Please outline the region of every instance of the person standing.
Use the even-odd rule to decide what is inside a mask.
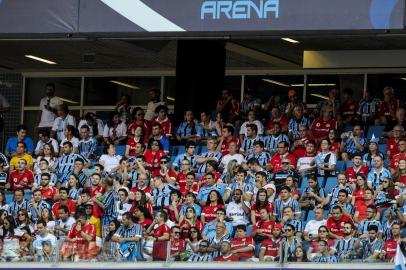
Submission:
[[[55,84],[51,83],[48,83],[45,88],[46,88],[46,97],[43,97],[40,101],[40,112],[38,116],[38,128],[42,128],[46,129],[50,132],[57,115],[57,107],[63,103],[61,99],[59,97],[55,96]]]

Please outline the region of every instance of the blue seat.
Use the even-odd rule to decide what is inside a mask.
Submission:
[[[337,177],[333,177],[335,176],[331,177],[328,177],[327,180],[326,184],[324,188],[324,189],[326,193],[326,196],[330,191],[330,190],[336,186],[337,186],[338,182]]]
[[[353,162],[351,160],[347,162],[346,167],[347,168],[348,168],[353,166]]]
[[[354,131],[353,130],[353,126],[347,125],[345,126],[344,127],[344,132]]]
[[[117,145],[119,146],[115,146],[116,155],[124,156],[125,155],[126,147],[125,145]]]
[[[308,210],[307,219],[306,217],[306,222],[310,221],[311,220],[315,219],[315,215],[314,210],[310,210],[309,212]]]
[[[386,155],[386,144],[379,144],[378,147],[379,152],[381,152],[384,156],[385,159]]]
[[[246,236],[251,236],[252,234],[253,229],[253,225],[248,225],[246,231]]]
[[[197,154],[199,154],[199,155],[203,153],[207,152],[207,146],[205,145],[200,146],[198,147],[199,151]]]
[[[336,164],[336,172],[340,172],[345,171],[346,167],[344,161],[342,160],[338,160]]]
[[[383,130],[384,132],[385,126],[370,126],[368,130],[367,137],[369,139],[371,139],[373,134],[376,138],[380,138],[382,135]]]
[[[301,186],[299,187],[302,192],[308,185],[308,178],[306,177],[302,177],[301,184]]]
[[[6,198],[6,202],[9,203],[13,202],[14,194],[11,192],[6,192],[5,196]]]

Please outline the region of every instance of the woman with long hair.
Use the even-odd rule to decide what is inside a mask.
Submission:
[[[223,179],[223,183],[230,184],[233,180],[236,175],[237,171],[238,171],[239,167],[237,160],[233,159],[228,163],[226,168],[224,170],[222,175],[221,176],[222,181]]]
[[[55,234],[55,226],[56,224],[53,218],[53,216],[50,209],[44,207],[41,213],[41,219],[45,221],[47,225],[47,228],[50,233]]]
[[[352,206],[353,204],[356,210],[360,205],[365,204],[365,191],[368,187],[367,185],[366,176],[362,174],[357,175],[357,176],[355,184],[356,186],[355,190],[353,191],[352,198]]]
[[[181,229],[182,233],[181,235],[182,239],[187,239],[188,236],[190,236],[190,230],[192,230],[192,228],[196,228],[199,232],[200,235],[201,233],[203,228],[202,224],[198,218],[195,208],[188,206],[185,211],[185,215],[181,216],[180,220],[179,225]]]
[[[378,143],[374,141],[370,141],[368,149],[368,152],[363,155],[363,165],[369,167],[367,168],[371,169],[373,165],[373,161],[374,157],[379,156],[381,156],[383,160],[383,154],[379,151],[378,144]]]
[[[25,227],[29,227],[30,231],[30,232],[34,232],[34,227],[32,221],[31,221],[29,216],[27,210],[23,209],[21,209],[17,212],[16,227],[19,229],[21,229]]]
[[[129,123],[127,131],[129,138],[131,138],[135,136],[136,130],[137,127],[141,127],[143,135],[145,139],[149,139],[148,138],[151,132],[150,122],[148,120],[144,119],[145,114],[144,110],[140,107],[135,107],[133,110],[132,117],[132,121]]]
[[[295,250],[288,259],[288,261],[293,262],[309,262],[309,261],[307,257],[306,253],[303,248],[302,246],[297,246]]]
[[[266,189],[262,188],[261,188],[257,191],[255,203],[251,207],[251,223],[255,225],[257,222],[261,220],[260,217],[260,210],[266,208],[267,208],[269,213],[272,213],[273,208],[271,203],[268,201],[268,197]]]
[[[69,176],[69,179],[67,183],[67,188],[69,189],[69,193],[68,195],[70,199],[76,203],[79,198],[81,193],[83,189],[81,188],[80,187],[80,182],[79,177],[77,174],[73,173]]]
[[[115,219],[109,223],[109,231],[104,240],[103,246],[103,250],[102,255],[103,253],[103,259],[107,262],[114,261],[117,257],[117,252],[119,245],[120,244],[112,240],[112,238],[121,225],[119,221]]]
[[[202,187],[206,185],[206,183],[205,178],[207,173],[212,173],[214,176],[214,183],[217,183],[218,181],[222,176],[223,175],[219,172],[218,171],[218,165],[217,161],[213,160],[210,160],[206,162],[206,169],[205,174],[201,176],[200,183],[200,187]]]
[[[334,246],[335,242],[334,239],[330,239],[329,236],[329,231],[326,225],[321,225],[318,229],[318,236],[317,238],[312,240],[308,249],[307,253],[307,257],[310,258],[314,257],[318,252],[319,254],[318,242],[321,240],[325,240],[330,248]]]
[[[130,157],[136,157],[139,151],[137,148],[137,144],[144,144],[144,146],[146,142],[143,129],[139,126],[136,126],[134,130],[134,135],[133,137],[128,139],[126,146],[125,157],[129,158]]]
[[[0,210],[4,210],[7,211],[9,206],[8,205],[6,201],[6,196],[4,190],[0,190]]]
[[[204,225],[207,223],[216,219],[216,213],[217,209],[222,208],[224,208],[224,203],[222,198],[220,194],[217,190],[213,190],[208,194],[206,203],[202,210],[201,219],[202,224]]]
[[[121,145],[125,143],[127,139],[127,127],[125,123],[120,120],[120,114],[117,112],[113,112],[110,117],[110,121],[105,125],[103,133],[104,142],[107,143],[111,143],[115,145]]]
[[[153,208],[151,204],[148,202],[147,197],[145,191],[141,190],[137,190],[134,194],[134,199],[132,203],[132,208],[131,206],[130,212],[134,214],[134,216],[136,216],[138,211],[141,211],[142,209],[146,209],[153,218],[154,215]]]
[[[314,210],[315,207],[323,203],[326,196],[324,189],[319,186],[317,178],[314,176],[310,176],[308,179],[308,187],[305,188],[299,201],[303,214],[304,220],[306,220],[309,212],[310,211]]]
[[[299,200],[300,196],[300,191],[297,186],[297,183],[294,176],[290,175],[286,177],[285,182],[285,186],[289,187],[291,190],[292,198],[296,200]]]
[[[395,183],[391,180],[393,179],[384,178],[381,185],[377,187],[376,191],[375,202],[378,211],[382,214],[382,212],[391,206],[392,201],[396,201],[396,199],[398,196],[398,192],[395,188]]]
[[[169,205],[164,208],[168,209],[169,215],[169,219],[177,224],[178,224],[180,216],[180,213],[179,215],[182,205],[182,195],[180,191],[178,190],[172,190],[170,193]]]
[[[200,231],[199,228],[192,226],[189,231],[188,236],[185,241],[186,241],[186,250],[190,252],[191,253],[197,253],[198,251],[198,246],[200,242],[203,238],[201,233],[201,229]]]
[[[406,159],[403,159],[399,160],[398,166],[393,178],[395,185],[396,186],[401,189],[405,188],[406,184]]]
[[[328,136],[327,138],[330,144],[330,151],[336,155],[336,158],[338,158],[340,153],[340,148],[341,144],[340,139],[338,134],[337,129],[334,129],[330,128],[328,132]]]
[[[145,169],[149,170],[152,173],[157,173],[160,171],[161,167],[160,165],[160,161],[162,157],[166,157],[166,154],[163,150],[163,149],[162,145],[159,140],[152,139],[149,143],[148,148],[145,152],[144,154],[145,162]]]
[[[35,159],[34,170],[36,174],[37,174],[41,173],[40,162],[43,158],[44,159],[48,162],[48,166],[52,166],[57,159],[56,155],[57,155],[54,150],[54,147],[49,143],[45,143],[44,146],[42,155],[37,156],[36,161]]]

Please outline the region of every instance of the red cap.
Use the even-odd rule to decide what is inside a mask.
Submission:
[[[277,229],[282,230],[282,224],[278,223],[276,223],[273,228],[279,228]]]

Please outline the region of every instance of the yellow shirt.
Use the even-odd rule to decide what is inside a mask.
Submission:
[[[32,168],[33,162],[32,156],[26,153],[21,157],[14,156],[10,161],[10,167],[12,167],[14,169],[18,168],[18,163],[20,159],[25,159],[29,168]]]
[[[93,216],[91,216],[89,220],[89,223],[93,225],[95,225],[96,229],[96,235],[97,237],[101,237],[102,236],[101,231],[101,223],[100,219]]]

